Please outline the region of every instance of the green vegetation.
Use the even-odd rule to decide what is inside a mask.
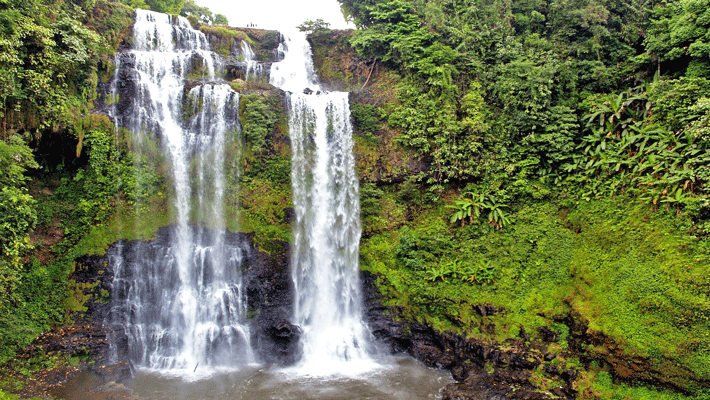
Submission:
[[[182,8],[180,11],[180,15],[188,18],[196,29],[200,27],[195,23],[204,24],[228,25],[228,20],[223,14],[212,14],[211,10],[207,7],[200,7],[192,0],[184,0],[182,4]]]
[[[0,5],[1,36],[0,41],[0,87],[0,163],[3,171],[0,194],[2,249],[0,262],[0,361],[12,357],[17,347],[27,345],[38,334],[65,320],[63,302],[66,292],[66,279],[76,254],[70,251],[92,225],[109,215],[118,168],[113,125],[106,117],[88,114],[97,96],[97,83],[108,79],[112,73],[111,60],[132,19],[132,10],[120,4],[100,1],[70,3],[38,1],[23,2],[3,1]],[[66,140],[76,148],[76,160],[87,160],[87,167],[76,174],[70,169],[74,157],[66,159],[66,153],[35,161],[28,143],[36,143],[48,135]],[[41,178],[28,179],[28,169]]]
[[[180,12],[183,7],[183,0],[147,0],[146,3],[150,8],[151,10],[164,13],[176,15]],[[130,4],[133,5],[134,3]]]
[[[350,41],[362,56],[373,57],[401,73],[396,99],[380,107],[390,127],[400,131],[399,141],[422,157],[431,158],[431,169],[417,177],[436,191],[450,184],[482,183],[505,188],[521,180],[586,185],[593,195],[603,191],[622,192],[630,187],[653,188],[648,202],[696,203],[681,197],[697,197],[705,179],[705,147],[707,74],[697,74],[707,57],[703,52],[704,19],[694,15],[704,6],[690,2],[656,6],[648,22],[648,9],[628,9],[622,4],[556,4],[553,8],[526,1],[507,3],[466,1],[457,3],[398,1],[342,1],[345,10],[363,27]],[[644,170],[626,170],[625,165],[647,165]],[[661,156],[663,168],[652,171]]]
[[[650,367],[646,375],[635,378],[664,381],[698,390],[693,376],[706,380],[710,375],[710,361],[705,350],[710,332],[709,308],[705,299],[706,266],[710,258],[710,249],[706,243],[679,233],[688,220],[678,219],[673,212],[654,212],[647,206],[625,197],[591,201],[539,201],[516,205],[510,216],[514,223],[499,231],[491,224],[451,225],[443,201],[431,206],[410,206],[406,213],[418,216],[399,229],[383,231],[363,239],[361,266],[379,275],[379,287],[388,297],[391,305],[404,306],[404,315],[430,324],[438,329],[452,331],[485,340],[517,339],[521,328],[534,340],[541,340],[537,328],[546,327],[559,333],[561,340],[547,349],[562,358],[579,357],[569,350],[573,344],[569,326],[559,322],[572,315],[587,324],[592,335],[601,335],[623,344],[622,356],[647,357]],[[370,196],[363,200],[365,232],[371,231],[368,225],[386,216],[387,212],[372,213],[377,207]],[[615,350],[602,341],[582,352],[585,357],[603,361]],[[494,315],[481,316],[476,306],[489,304],[504,311]],[[379,191],[378,203],[402,194]]]
[[[18,272],[21,268],[20,256],[32,247],[29,243],[29,233],[35,226],[37,217],[35,209],[35,201],[27,192],[24,173],[27,168],[37,168],[38,166],[31,154],[31,150],[16,136],[11,136],[7,142],[0,141],[0,168],[5,172],[0,179],[0,221],[0,249],[2,250],[0,258],[0,301],[3,303],[9,300],[8,296],[12,295],[14,287],[19,279]]]
[[[239,203],[241,207],[241,230],[255,233],[254,239],[263,251],[270,252],[281,249],[281,245],[275,241],[290,241],[290,229],[287,213],[291,205],[290,168],[290,150],[286,142],[287,128],[287,118],[282,100],[278,95],[255,94],[240,96],[240,118],[244,140],[242,151],[242,174]]]
[[[403,317],[425,321],[442,330],[449,330],[500,343],[521,336],[521,327],[534,343],[540,340],[537,328],[545,326],[559,333],[561,341],[548,345],[568,364],[584,370],[576,382],[581,398],[682,398],[678,395],[621,385],[621,381],[652,382],[682,388],[702,399],[710,377],[710,326],[707,319],[706,284],[710,206],[707,185],[710,170],[708,120],[710,89],[707,1],[683,0],[634,4],[587,0],[567,2],[468,0],[450,2],[410,0],[340,0],[343,9],[360,29],[348,39],[360,58],[392,71],[372,78],[368,87],[354,96],[352,110],[361,178],[375,184],[362,184],[363,229],[362,266],[378,273],[380,287],[394,305],[402,306]],[[398,146],[426,165],[405,167],[393,155]],[[316,64],[322,77],[340,73],[330,62],[319,62],[316,48]],[[530,379],[543,390],[554,383],[541,369]],[[574,318],[589,328],[585,336],[559,321]],[[643,364],[643,371],[630,372],[619,365],[624,358]],[[504,311],[482,316],[475,307],[486,303]],[[381,175],[382,166],[400,171],[398,175]]]
[[[281,100],[278,96],[272,96],[264,97],[258,94],[246,95],[240,97],[240,121],[242,125],[242,130],[245,140],[248,145],[246,149],[250,155],[255,156],[263,153],[266,149],[266,143],[267,135],[273,132],[279,122],[283,123],[283,110],[280,104]]]
[[[14,395],[1,390],[0,391],[0,400],[15,400],[19,399],[19,396]]]
[[[0,5],[0,26],[2,37],[0,48],[0,135],[4,139],[16,133],[31,132],[37,135],[73,124],[76,118],[88,113],[96,97],[96,88],[99,72],[108,68],[117,44],[116,40],[131,22],[131,14],[119,4],[111,4],[103,1],[92,2],[81,7],[72,3],[57,2],[4,0]],[[93,12],[102,15],[111,8],[112,17],[100,22],[91,22]]]
[[[314,20],[308,20],[296,27],[302,32],[309,34],[319,33],[330,30],[330,24],[321,19]]]

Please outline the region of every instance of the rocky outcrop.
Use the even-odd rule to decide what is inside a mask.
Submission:
[[[249,73],[258,75],[249,79],[265,83],[269,81],[269,74],[272,63],[280,61],[283,56],[277,49],[283,39],[279,32],[271,30],[265,30],[253,28],[210,27],[204,26],[199,29],[206,35],[212,49],[224,57],[224,79],[231,81],[237,79],[246,80],[249,69],[248,59],[252,56],[254,62],[258,63],[259,68]],[[253,54],[247,54],[244,50],[242,42],[248,42]]]
[[[502,345],[468,338],[455,334],[437,331],[424,324],[407,320],[400,309],[382,306],[382,298],[375,284],[375,276],[367,272],[361,272],[366,311],[366,319],[374,336],[389,347],[394,352],[406,352],[430,367],[451,370],[453,378],[458,382],[448,385],[443,392],[443,400],[549,399],[553,398],[572,399],[575,395],[572,385],[576,376],[576,370],[565,370],[551,371],[565,382],[565,386],[555,388],[545,394],[529,382],[533,372],[544,361],[544,353],[524,344],[523,340],[511,341]],[[500,311],[489,305],[480,305],[480,313],[494,313]]]
[[[62,389],[73,381],[82,382],[90,375],[104,382],[118,382],[128,379],[133,375],[130,363],[122,362],[107,364],[103,355],[107,353],[109,329],[102,324],[79,319],[76,324],[55,328],[39,336],[28,346],[18,353],[16,357],[6,365],[8,375],[6,379],[22,384],[18,394],[23,398],[72,398],[63,394]],[[32,375],[26,375],[23,369],[14,367],[16,363],[32,370]],[[35,364],[36,360],[41,360],[39,365]],[[122,397],[107,397],[117,399]]]
[[[285,242],[278,242],[280,249],[269,254],[258,252],[255,261],[245,268],[244,275],[244,281],[247,287],[247,299],[249,309],[254,311],[255,315],[252,327],[253,336],[252,343],[260,359],[268,364],[289,365],[300,359],[298,343],[300,332],[299,328],[291,323],[293,296],[293,283],[289,270],[290,246]]]
[[[355,31],[351,30],[328,30],[318,32],[307,36],[313,50],[313,56],[314,66],[318,72],[320,82],[323,88],[330,91],[354,91],[363,89],[376,80],[383,67],[373,59],[358,56],[353,50],[349,42]]]
[[[589,324],[579,313],[573,311],[570,315],[560,318],[557,322],[565,323],[570,329],[570,346],[580,355],[580,359],[585,365],[589,365],[593,362],[604,367],[611,373],[615,380],[632,384],[645,384],[653,386],[666,388],[678,392],[688,394],[688,388],[710,388],[710,381],[702,379],[682,365],[667,359],[653,361],[647,357],[636,354],[630,354],[626,347],[601,332],[590,329]]]
[[[357,171],[361,181],[382,184],[400,183],[417,174],[430,170],[431,158],[418,156],[400,144],[397,139],[402,134],[383,123],[386,118],[379,114],[378,109],[385,104],[396,100],[396,82],[379,61],[368,57],[359,57],[348,43],[355,32],[351,30],[330,30],[309,35],[308,39],[313,49],[313,61],[322,87],[327,90],[348,91],[355,139],[354,151],[357,161]]]

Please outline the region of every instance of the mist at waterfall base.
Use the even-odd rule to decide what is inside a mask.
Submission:
[[[194,381],[152,373],[138,373],[135,379],[125,385],[143,400],[212,400],[315,399],[382,399],[405,400],[430,399],[440,398],[440,388],[451,382],[449,374],[424,368],[421,364],[407,356],[400,355],[387,357],[387,369],[371,375],[364,375],[358,378],[337,377],[317,378],[292,374],[285,370],[250,366],[245,366],[233,372],[214,374],[210,378]]]
[[[355,170],[347,93],[321,93],[313,67],[308,43],[300,32],[290,33],[280,48],[284,61],[272,64],[271,83],[285,91],[290,111],[289,127],[292,147],[292,180],[295,215],[291,265],[296,295],[292,321],[301,328],[301,360],[295,366],[284,368],[262,366],[252,351],[244,290],[239,270],[250,248],[227,238],[225,204],[229,177],[238,178],[237,162],[241,134],[238,122],[239,96],[221,77],[222,59],[211,51],[204,35],[190,26],[188,20],[137,9],[132,50],[125,53],[118,63],[117,77],[133,76],[136,97],[117,119],[117,124],[130,130],[138,150],[158,141],[171,170],[173,226],[157,240],[126,250],[119,243],[108,254],[115,271],[114,290],[108,324],[124,335],[123,350],[137,368],[134,379],[125,384],[143,399],[335,399],[366,398],[416,399],[436,398],[440,389],[452,380],[446,372],[429,370],[411,358],[380,353],[363,320],[357,262],[360,231],[358,182]],[[253,64],[247,43],[241,43],[247,74],[259,75],[261,68]],[[184,80],[199,71],[198,85],[186,89]],[[186,122],[181,116],[190,106],[194,108]],[[68,392],[66,398],[82,398]]]

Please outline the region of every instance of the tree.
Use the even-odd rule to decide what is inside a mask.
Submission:
[[[183,0],[151,0],[146,2],[153,11],[176,15],[182,11],[183,5]]]
[[[307,20],[297,27],[301,32],[307,32],[307,34],[313,34],[322,32],[330,30],[330,24],[321,19],[315,20],[317,21]]]
[[[56,5],[48,6],[37,0],[20,1],[14,0],[0,2],[0,133],[26,130],[39,131],[57,124],[67,124],[88,110],[86,104],[94,99],[96,92],[97,55],[102,38],[78,20],[85,18],[85,12],[75,5],[67,5],[63,8]]]
[[[710,74],[710,40],[707,33],[710,28],[710,0],[682,0],[677,2],[672,2],[667,5],[658,5],[653,12],[653,19],[645,41],[646,49],[655,56],[662,66],[668,68],[672,73],[685,72],[687,76],[698,77],[704,77]]]
[[[369,13],[367,9],[369,6],[373,6],[378,3],[378,0],[339,0],[343,14],[347,19],[354,22],[357,27],[363,29],[369,26],[372,21],[369,18]]]
[[[212,13],[210,9],[206,7],[201,7],[196,4],[193,0],[185,0],[180,11],[180,15],[184,17],[193,16],[197,17],[200,22],[205,24],[209,24],[213,23],[214,18]]]
[[[222,14],[215,14],[214,20],[213,22],[214,24],[223,25],[230,25],[226,16]]]

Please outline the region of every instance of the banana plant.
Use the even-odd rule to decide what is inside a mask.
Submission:
[[[454,205],[449,205],[445,207],[455,210],[451,217],[450,222],[453,223],[461,220],[461,227],[465,227],[465,222],[467,217],[471,218],[473,209],[473,205],[470,201],[463,199],[465,200],[458,200],[454,202]]]
[[[507,206],[497,203],[492,195],[489,195],[487,201],[484,205],[488,212],[488,222],[492,224],[498,231],[510,223],[509,219],[507,217],[503,211]]]
[[[451,275],[453,271],[450,264],[442,264],[431,268],[426,271],[426,280],[433,282],[440,280],[443,282],[445,281],[447,276]]]
[[[467,191],[465,195],[471,196],[465,200],[470,201],[471,207],[471,213],[469,216],[470,224],[474,224],[474,216],[476,220],[480,217],[485,201],[485,197],[483,193],[468,192]]]
[[[485,196],[482,194],[471,192],[466,192],[464,196],[468,195],[469,199],[465,197],[460,200],[455,201],[453,205],[446,206],[446,207],[455,210],[451,217],[450,222],[454,222],[461,221],[461,226],[464,227],[466,222],[467,217],[469,220],[469,224],[473,225],[475,220],[480,217],[485,201]]]

